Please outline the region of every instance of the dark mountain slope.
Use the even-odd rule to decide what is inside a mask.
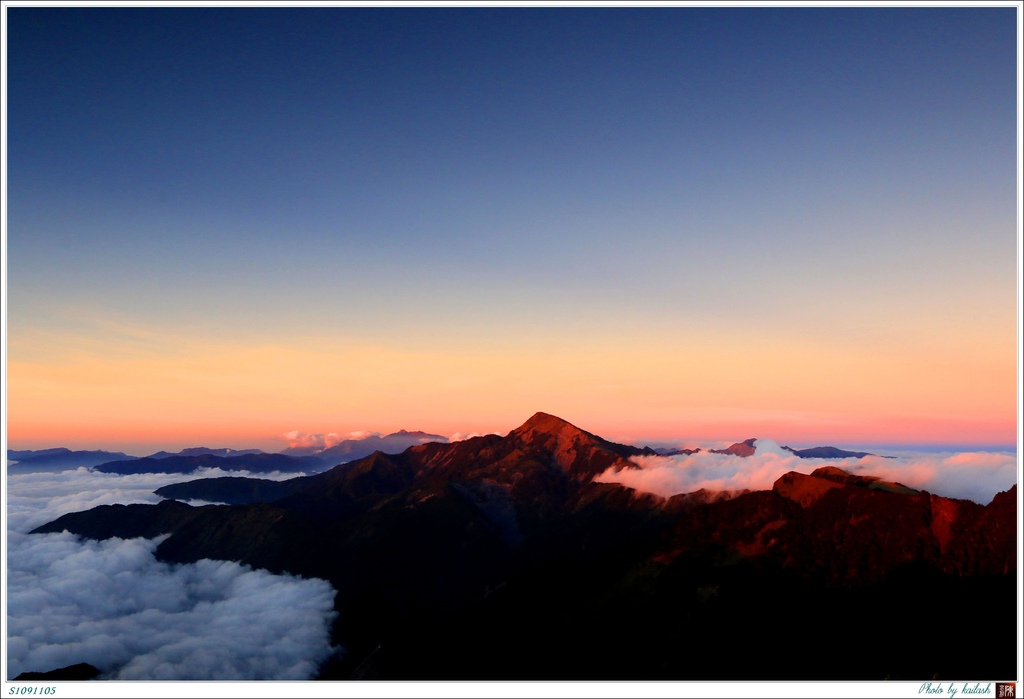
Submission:
[[[116,537],[125,539],[139,537],[150,538],[175,531],[185,524],[203,513],[207,508],[196,508],[174,501],[167,500],[156,505],[135,504],[129,505],[102,505],[86,511],[66,514],[51,522],[36,528],[32,533],[46,533],[66,531],[85,537],[99,540]]]
[[[304,486],[306,477],[298,477],[282,481],[240,477],[218,477],[171,484],[157,489],[154,493],[164,498],[183,501],[196,500],[203,500],[208,502],[230,504],[250,504],[262,502],[272,502],[300,490]]]
[[[17,682],[28,681],[71,682],[92,680],[100,676],[100,671],[92,665],[84,663],[74,665],[44,672],[23,672],[13,680]]]
[[[657,559],[668,562],[680,554],[755,559],[763,564],[791,569],[812,583],[839,586],[861,585],[881,581],[897,569],[912,564],[961,575],[1005,574],[1015,569],[1015,557],[1008,548],[1016,536],[1008,531],[1015,524],[1015,510],[1004,509],[1006,500],[1013,500],[1016,486],[987,507],[969,501],[944,498],[871,477],[855,476],[827,466],[808,476],[793,472],[783,475],[770,491],[755,492],[699,508],[682,512]],[[976,534],[982,529],[990,535],[983,541]]]

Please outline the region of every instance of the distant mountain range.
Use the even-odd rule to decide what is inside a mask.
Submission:
[[[329,447],[293,447],[283,450],[283,454],[295,456],[316,456],[326,462],[337,464],[365,457],[376,451],[387,453],[399,453],[410,447],[431,442],[447,443],[448,439],[443,436],[417,431],[402,430],[386,435],[368,435],[364,437],[348,439]]]
[[[651,450],[657,455],[665,456],[686,455],[690,455],[702,452],[700,447],[696,448],[683,448],[679,449],[667,448],[659,448]]]
[[[131,456],[121,452],[99,451],[73,451],[64,447],[39,450],[7,450],[8,463],[8,473],[23,473],[45,471],[58,471],[86,467],[105,473],[129,474],[148,473],[177,473],[188,474],[204,468],[217,468],[227,471],[246,471],[252,473],[268,473],[273,472],[310,474],[320,472],[338,464],[366,457],[378,450],[397,454],[411,446],[432,442],[448,443],[446,437],[419,431],[402,430],[385,436],[372,435],[359,439],[349,439],[328,448],[289,448],[278,454],[271,454],[258,449],[245,449],[192,447],[176,452],[160,451],[145,457]]]
[[[947,498],[832,467],[781,476],[770,490],[748,492],[726,500],[704,490],[664,499],[593,478],[607,469],[637,469],[628,459],[654,451],[610,442],[549,414],[539,413],[505,436],[490,435],[448,444],[431,441],[390,456],[379,451],[319,474],[278,482],[236,478],[211,479],[161,488],[164,497],[198,497],[238,503],[193,507],[171,499],[156,505],[113,505],[65,515],[34,532],[69,532],[93,538],[170,535],[155,550],[162,561],[235,560],[260,568],[329,580],[336,590],[333,641],[346,651],[321,668],[321,679],[448,680],[920,680],[1015,676],[1016,669],[1016,485],[986,505]],[[936,618],[983,625],[982,633],[933,633]]]
[[[74,451],[63,447],[40,450],[7,450],[7,460],[18,462],[7,466],[7,473],[47,472],[60,471],[85,467],[91,467],[120,460],[128,460],[137,458],[120,452],[98,451]]]
[[[212,454],[205,454],[178,456],[167,456],[159,458],[149,457],[137,459],[113,461],[95,466],[94,470],[99,472],[123,474],[156,473],[192,473],[202,468],[219,469],[226,471],[247,471],[253,473],[283,472],[288,473],[310,473],[324,470],[325,464],[321,459],[314,457],[297,457],[280,454],[272,454],[257,452],[230,456],[219,456]]]
[[[384,436],[372,435],[358,439],[350,439],[328,448],[290,448],[276,454],[266,453],[258,449],[242,449],[195,447],[175,453],[161,451],[144,458],[126,457],[117,461],[97,462],[95,471],[123,474],[146,473],[192,473],[203,468],[218,468],[225,471],[247,471],[251,473],[317,473],[339,464],[365,457],[379,450],[397,454],[412,446],[432,442],[448,442],[447,438],[418,431],[401,431]]]
[[[876,455],[870,453],[849,451],[830,446],[816,447],[798,450],[787,446],[782,446],[781,449],[788,451],[801,458],[831,459],[860,458]],[[754,455],[756,451],[757,438],[752,438],[741,442],[735,443],[724,449],[717,450],[711,449],[711,453],[748,457]]]
[[[876,456],[875,454],[864,452],[847,451],[832,446],[819,447],[797,450],[784,445],[782,449],[789,451],[802,458],[833,459],[856,458],[861,458],[869,456]],[[895,458],[886,456],[884,458]]]
[[[401,430],[390,434],[348,439],[330,447],[291,447],[277,454],[270,454],[258,449],[192,447],[176,452],[160,451],[142,458],[118,452],[100,451],[75,451],[65,448],[38,450],[8,450],[8,461],[18,462],[8,466],[8,473],[55,471],[86,467],[102,472],[122,474],[153,473],[192,473],[203,468],[217,468],[227,471],[247,471],[251,473],[266,473],[273,472],[310,474],[320,472],[339,464],[364,458],[378,451],[389,454],[398,454],[410,447],[433,442],[448,443],[447,437],[420,431]],[[796,450],[784,445],[783,448],[802,458],[837,459],[873,456],[866,452],[847,451],[830,446]],[[710,449],[711,453],[747,456],[754,455],[756,437],[720,450]],[[700,448],[685,449],[629,447],[636,450],[636,455],[688,455],[701,452]]]
[[[212,455],[213,456],[228,457],[259,454],[266,453],[258,449],[246,449],[218,448],[195,447],[184,449],[178,452],[159,451],[145,458],[158,459],[180,456],[186,457]]]

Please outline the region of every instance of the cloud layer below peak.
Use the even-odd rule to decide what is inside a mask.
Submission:
[[[906,453],[892,459],[878,456],[837,459],[805,459],[780,448],[774,441],[757,440],[755,455],[744,457],[703,451],[690,455],[633,457],[632,461],[641,468],[634,470],[607,470],[595,479],[601,482],[616,482],[638,490],[666,497],[703,489],[716,492],[770,489],[778,478],[791,471],[807,474],[823,466],[834,466],[859,475],[871,475],[948,497],[969,499],[986,505],[996,493],[1009,489],[1017,480],[1017,460],[1015,455],[998,452]]]
[[[178,474],[113,475],[79,471],[8,476],[8,638],[8,680],[26,671],[46,671],[86,661],[99,669],[104,679],[143,680],[302,680],[314,677],[319,664],[336,650],[329,644],[335,591],[326,581],[273,574],[231,562],[202,560],[194,564],[172,565],[158,561],[153,554],[160,539],[86,541],[67,533],[30,536],[27,531],[62,514],[103,504],[159,501],[153,488],[187,479]]]

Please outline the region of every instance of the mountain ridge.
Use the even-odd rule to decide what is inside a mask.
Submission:
[[[281,496],[271,501],[193,507],[167,499],[159,505],[108,506],[66,515],[33,531],[68,531],[90,537],[170,535],[156,548],[158,559],[179,564],[210,557],[330,581],[336,591],[334,639],[347,653],[321,670],[324,679],[807,679],[788,659],[796,651],[814,659],[812,674],[830,679],[954,676],[1000,676],[1015,669],[1013,642],[997,631],[983,640],[922,639],[912,650],[893,645],[905,623],[897,616],[872,613],[884,607],[918,609],[924,599],[968,615],[997,613],[997,605],[1014,605],[1016,566],[1016,485],[987,505],[951,499],[826,466],[806,475],[788,472],[769,490],[746,492],[725,500],[705,491],[664,499],[592,478],[610,468],[635,468],[627,458],[646,450],[607,441],[548,413],[538,413],[504,436],[488,435],[447,444],[421,443],[395,455],[378,452],[284,486],[265,486]],[[858,648],[833,635],[836,657],[822,657],[816,640],[836,624],[857,626],[869,619],[880,636],[878,657],[852,668],[842,657]],[[729,642],[728,630],[751,626],[770,630],[778,638],[738,667],[710,651]],[[617,664],[604,663],[605,650],[629,638]],[[782,609],[798,616],[799,624],[784,620]],[[809,610],[825,606],[832,611],[828,618]]]
[[[175,455],[160,457],[150,457],[113,461],[96,465],[92,470],[103,473],[113,473],[123,475],[145,473],[177,473],[188,474],[204,468],[228,471],[246,471],[256,473],[284,472],[307,473],[324,470],[327,466],[322,460],[315,457],[300,457],[260,452],[226,456],[221,456],[210,453],[201,453],[193,455]]]
[[[200,446],[202,447],[189,447],[176,452],[161,451],[151,454],[143,458],[157,459],[180,456],[184,457],[209,455],[222,457],[252,455],[266,453],[262,450],[258,449],[209,448]]]
[[[121,452],[113,452],[101,450],[73,450],[63,447],[40,450],[7,450],[7,459],[16,463],[7,465],[8,473],[49,472],[85,467],[90,468],[103,463],[113,462],[119,460],[133,460],[137,458]]]

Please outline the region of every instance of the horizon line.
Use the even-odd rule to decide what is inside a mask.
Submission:
[[[752,439],[769,439],[784,447],[796,449],[807,449],[823,447],[833,447],[851,450],[902,451],[934,453],[953,452],[1018,452],[1020,443],[976,442],[957,441],[943,442],[890,442],[851,441],[826,439],[819,442],[804,444],[800,441],[775,439],[770,436],[757,436],[734,440],[690,438],[682,437],[675,438],[635,439],[622,440],[601,437],[610,441],[640,448],[686,448],[699,447],[718,448]],[[71,451],[104,451],[123,454],[137,458],[145,458],[160,452],[176,453],[188,449],[229,449],[233,451],[257,450],[270,454],[280,454],[292,448],[286,444],[275,450],[251,445],[236,446],[231,444],[202,440],[179,447],[177,444],[155,443],[143,445],[133,444],[124,447],[108,443],[93,443],[83,444],[79,440],[40,442],[36,440],[26,440],[27,444],[14,446],[5,436],[3,440],[5,455],[9,451],[43,451],[53,449],[67,449]],[[443,437],[445,441],[431,440],[423,443],[453,443],[474,437],[494,435],[504,438],[508,433],[486,432],[453,441],[449,436],[432,434]],[[385,437],[397,432],[381,432],[367,436]],[[345,441],[361,441],[366,438],[346,437]],[[313,454],[331,447],[319,446]]]

